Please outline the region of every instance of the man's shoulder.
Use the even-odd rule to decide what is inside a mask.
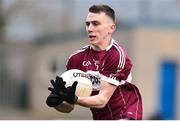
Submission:
[[[125,52],[123,47],[117,43],[113,43],[111,48],[110,48],[108,52],[113,55],[115,56],[124,54]]]
[[[73,57],[77,57],[86,52],[90,47],[91,46],[87,45],[83,47],[77,50],[76,50],[71,54],[69,58]]]
[[[125,50],[123,46],[116,42],[113,42],[112,47],[115,51],[124,51]]]

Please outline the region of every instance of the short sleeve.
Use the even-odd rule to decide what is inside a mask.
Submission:
[[[67,61],[66,64],[66,69],[68,70],[72,69],[76,69],[76,62],[75,64],[76,61],[74,57],[72,56],[70,56]]]
[[[126,53],[123,50],[120,54],[120,52],[113,53],[109,56],[107,58],[105,63],[104,64],[104,70],[103,70],[99,73],[103,74],[103,75],[113,79],[121,81],[122,80],[126,80],[128,77],[131,71],[132,65],[131,61],[128,57]]]

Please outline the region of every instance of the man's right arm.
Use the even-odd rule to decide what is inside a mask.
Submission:
[[[70,104],[65,101],[62,102],[62,103],[54,107],[57,111],[65,113],[70,113],[74,108],[74,104]]]

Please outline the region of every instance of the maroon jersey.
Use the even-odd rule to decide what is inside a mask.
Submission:
[[[132,66],[130,59],[129,59],[127,54],[121,46],[119,45],[112,39],[111,43],[107,49],[102,51],[95,51],[90,45],[86,46],[72,54],[67,62],[67,70],[72,69],[78,69],[86,72],[87,70],[97,71],[107,77],[111,78],[111,80],[122,82],[124,81],[126,83],[122,84],[120,83],[110,99],[104,108],[99,109],[97,108],[91,108],[92,113],[93,115],[93,119],[97,120],[101,120],[103,119],[108,120],[112,120],[125,118],[134,119],[142,119],[142,103],[141,96],[137,87],[134,85],[126,81],[128,77],[130,74]],[[100,80],[95,79],[93,80],[92,78],[93,90],[92,95],[94,95],[98,94],[100,85]]]

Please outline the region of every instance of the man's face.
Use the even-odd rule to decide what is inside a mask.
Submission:
[[[105,41],[109,41],[111,38],[112,33],[115,31],[115,25],[112,19],[103,12],[97,13],[92,13],[90,12],[87,17],[86,20],[86,29],[90,43],[96,46],[102,45]]]

